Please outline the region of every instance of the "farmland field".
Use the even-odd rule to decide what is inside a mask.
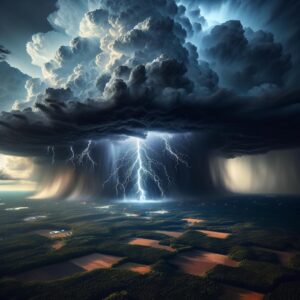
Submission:
[[[166,299],[220,299],[241,300],[282,299],[286,300],[300,299],[299,283],[300,279],[299,266],[300,244],[299,227],[299,205],[295,198],[271,198],[259,196],[246,197],[208,198],[196,203],[190,202],[165,202],[153,203],[93,202],[71,203],[62,201],[29,201],[23,193],[2,193],[1,197],[0,218],[0,250],[1,254],[0,281],[1,299],[111,299]],[[293,291],[290,298],[286,290]],[[27,209],[13,209],[22,207]]]

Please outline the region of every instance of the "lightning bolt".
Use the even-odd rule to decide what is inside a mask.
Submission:
[[[189,165],[185,159],[184,160],[184,155],[178,152],[175,152],[172,147],[169,141],[169,137],[167,136],[163,136],[159,137],[163,140],[165,146],[165,150],[176,162],[176,170],[181,162],[185,167],[189,167]]]
[[[69,151],[70,149],[70,153],[71,153],[69,158],[66,160],[66,164],[71,163],[75,169],[75,158],[76,160],[75,156],[75,152],[74,151],[73,146],[70,146]]]
[[[78,157],[78,162],[81,166],[84,162],[84,160],[89,161],[92,166],[92,168],[95,168],[96,163],[93,159],[91,155],[90,150],[92,142],[93,141],[89,140],[87,145],[85,149],[84,148],[82,152]]]
[[[123,193],[124,200],[127,198],[128,186],[131,182],[135,188],[135,194],[140,201],[147,201],[146,181],[150,180],[154,183],[160,193],[161,197],[164,198],[165,194],[162,177],[168,181],[169,185],[172,183],[172,179],[165,165],[161,162],[153,158],[154,156],[159,158],[160,154],[148,145],[146,140],[138,138],[131,138],[134,142],[131,147],[129,146],[126,151],[122,153],[122,157],[116,161],[114,170],[104,182],[103,186],[114,180],[116,193],[118,196],[120,191]],[[159,136],[163,142],[164,150],[170,157],[176,161],[175,169],[181,164],[188,168],[188,164],[183,154],[176,152],[172,147],[169,141],[169,137],[163,136]]]
[[[146,193],[143,187],[143,176],[144,174],[148,174],[148,170],[146,169],[145,168],[142,157],[141,149],[141,143],[139,139],[137,139],[136,143],[137,151],[137,155],[136,164],[138,165],[137,176],[137,186],[138,190],[137,191],[139,195],[139,200],[141,201],[145,201],[146,199]]]

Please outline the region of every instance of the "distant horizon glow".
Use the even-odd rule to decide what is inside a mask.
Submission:
[[[166,198],[162,199],[150,199],[142,200],[135,198],[137,199],[131,198],[127,198],[129,199],[118,200],[114,202],[121,204],[123,203],[126,204],[140,204],[144,205],[146,204],[161,203],[170,202],[171,200]]]

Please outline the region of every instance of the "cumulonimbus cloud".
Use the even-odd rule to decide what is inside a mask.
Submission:
[[[208,5],[206,1],[194,1],[188,4],[169,0],[139,1],[135,0],[127,1],[107,0],[81,1],[75,4],[71,1],[58,1],[58,10],[49,17],[51,25],[71,42],[59,46],[55,54],[47,53],[49,60],[44,63],[37,59],[45,52],[42,45],[48,45],[47,37],[52,38],[55,34],[41,34],[35,37],[39,47],[34,51],[34,43],[29,44],[29,54],[42,66],[44,77],[42,82],[33,80],[26,83],[31,96],[15,105],[16,110],[2,113],[0,117],[0,149],[7,152],[41,155],[48,145],[67,146],[89,140],[128,135],[143,136],[149,131],[184,132],[202,131],[212,135],[217,148],[227,155],[261,152],[279,148],[299,146],[299,92],[285,85],[293,71],[293,58],[273,33],[265,29],[255,30],[245,26],[241,20],[231,20],[212,26],[201,12],[201,5]],[[214,6],[222,5],[220,1],[214,1]]]

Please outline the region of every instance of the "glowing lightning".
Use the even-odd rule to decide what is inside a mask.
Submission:
[[[174,151],[171,146],[169,142],[169,137],[163,136],[161,136],[161,138],[164,142],[165,146],[165,152],[166,150],[168,154],[175,159],[176,163],[176,170],[178,167],[179,163],[180,163],[186,166],[184,167],[189,167],[189,165],[185,159],[184,159],[182,154],[179,153]]]
[[[128,141],[134,141],[133,148],[128,146],[126,152],[122,152],[122,156],[115,164],[114,170],[104,182],[103,187],[109,182],[114,180],[116,193],[118,195],[121,190],[125,200],[127,196],[128,185],[132,182],[135,189],[135,193],[139,201],[147,201],[147,191],[145,185],[149,179],[153,182],[159,191],[163,199],[165,196],[161,175],[166,179],[169,184],[171,184],[172,180],[168,173],[166,166],[152,157],[159,157],[159,153],[150,147],[146,140],[136,138],[132,138]],[[181,164],[188,168],[188,162],[184,159],[184,155],[177,152],[173,149],[169,141],[168,137],[161,135],[157,135],[163,142],[165,152],[173,159],[176,161],[175,169]]]
[[[84,159],[85,159],[90,162],[93,168],[95,167],[96,163],[91,156],[90,149],[92,142],[93,141],[89,140],[87,146],[78,157],[78,161],[80,165],[82,165],[84,161]]]
[[[75,153],[73,147],[74,146],[70,146],[70,148],[69,148],[71,153],[70,157],[66,160],[66,164],[70,163],[74,166],[72,167],[75,167]]]
[[[146,199],[146,195],[145,191],[143,187],[143,182],[142,176],[143,178],[143,173],[145,173],[145,169],[141,153],[141,146],[140,141],[138,138],[136,142],[137,152],[137,162],[138,166],[137,175],[137,183],[139,198],[140,201],[145,201]]]

